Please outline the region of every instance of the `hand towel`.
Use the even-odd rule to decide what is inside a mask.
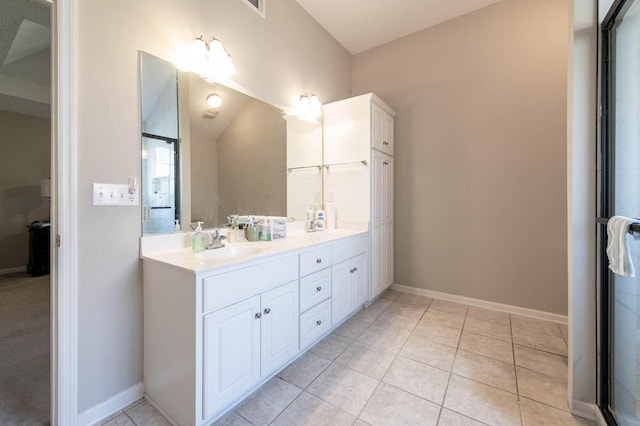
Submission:
[[[622,216],[612,216],[607,223],[607,232],[608,240],[606,252],[609,260],[609,268],[615,273],[625,277],[635,277],[635,270],[632,261],[627,238],[629,233],[631,223],[638,223],[638,220]]]

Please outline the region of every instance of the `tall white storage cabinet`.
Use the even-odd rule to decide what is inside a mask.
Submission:
[[[347,227],[357,224],[370,223],[370,238],[371,298],[375,297],[393,284],[393,171],[394,125],[395,111],[374,94],[370,93],[324,105],[324,151],[325,177],[324,198],[326,202],[335,202],[339,227]]]

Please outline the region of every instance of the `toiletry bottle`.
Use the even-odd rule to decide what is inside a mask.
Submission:
[[[175,222],[174,231],[175,232],[180,232],[181,230],[181,228],[180,223],[178,219],[177,219],[173,222]]]
[[[196,253],[201,252],[205,250],[205,236],[202,230],[202,222],[198,220],[194,235],[192,237],[192,251]]]
[[[322,209],[318,209],[315,214],[316,222],[317,229],[321,230],[325,229],[325,213]]]
[[[314,219],[314,211],[311,204],[309,207],[306,214],[306,227],[307,231],[313,230],[312,229],[312,223]]]

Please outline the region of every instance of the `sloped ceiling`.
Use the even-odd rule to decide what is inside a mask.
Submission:
[[[51,69],[51,53],[50,4],[41,0],[0,0],[0,109],[42,117],[50,117]]]
[[[383,44],[440,23],[496,3],[502,0],[296,0],[300,5],[352,54],[357,54]]]

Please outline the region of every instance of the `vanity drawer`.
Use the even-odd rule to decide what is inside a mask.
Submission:
[[[331,296],[331,269],[328,268],[324,270],[313,274],[301,279],[300,282],[300,312],[303,312],[321,302]]]
[[[332,256],[333,264],[337,264],[357,256],[368,251],[368,243],[369,245],[368,233],[365,234],[339,241],[332,246]]]
[[[300,276],[305,276],[331,266],[331,247],[326,247],[300,254]]]
[[[203,278],[203,313],[211,312],[281,285],[298,279],[298,270],[297,255],[262,263],[225,273],[210,276]]]
[[[309,345],[314,342],[324,334],[331,328],[331,299],[328,299],[317,306],[300,315],[300,349],[304,349]]]

